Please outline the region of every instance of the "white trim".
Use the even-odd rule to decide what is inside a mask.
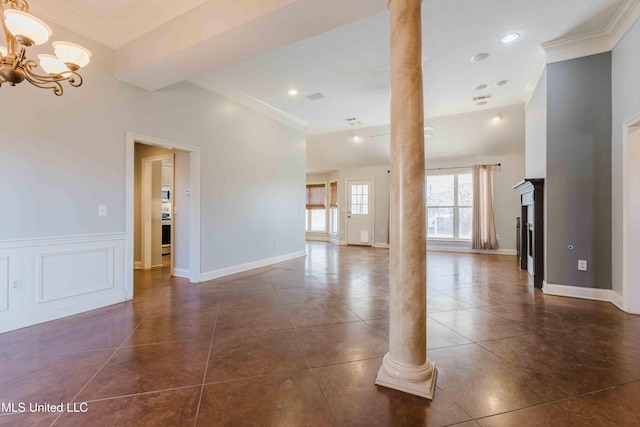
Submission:
[[[265,103],[241,91],[211,77],[207,75],[191,78],[189,82],[201,88],[223,96],[231,100],[254,110],[272,119],[301,131],[305,132],[309,123]]]
[[[120,291],[114,294],[100,296],[94,299],[82,299],[69,304],[35,312],[29,312],[16,316],[11,316],[4,318],[0,325],[0,333],[6,332],[49,321],[78,314],[116,304],[121,303],[127,300],[126,292]]]
[[[582,35],[556,40],[544,43],[540,46],[547,52],[547,64],[559,62],[588,56],[607,52],[611,50],[611,40],[609,35],[605,30]]]
[[[329,242],[330,240],[328,233],[316,232],[306,232],[305,235],[305,240],[310,241],[314,241]]]
[[[617,45],[640,17],[640,0],[626,0],[613,18],[607,26],[606,31],[610,36],[610,43],[612,50]]]
[[[547,55],[544,49],[543,50],[540,46],[535,58],[534,63],[529,72],[527,79],[523,96],[523,101],[525,104],[525,111],[528,106],[542,77],[542,76],[547,64]]]
[[[31,238],[7,240],[0,241],[0,249],[12,249],[30,247],[82,243],[106,241],[120,240],[124,240],[127,238],[127,234],[122,232],[117,232],[115,233],[108,233],[85,235],[64,236]]]
[[[142,269],[153,268],[157,266],[151,266],[153,233],[152,232],[152,214],[151,210],[152,196],[151,192],[152,184],[152,170],[151,163],[166,160],[170,160],[173,174],[175,162],[175,153],[145,157],[141,158],[141,194],[140,205],[141,209],[140,222],[140,256],[142,260]],[[173,252],[173,246],[174,238],[173,233],[174,229],[173,224],[173,215],[171,215],[171,252]],[[170,188],[171,194],[174,194],[173,179]]]
[[[338,240],[338,245],[341,246],[347,246],[347,242],[342,240],[340,240],[339,242]]]
[[[609,289],[587,288],[574,286],[550,284],[543,280],[543,289],[544,294],[549,295],[559,296],[590,300],[603,301],[612,303],[622,310],[626,311],[620,306],[621,298],[617,293]]]
[[[553,63],[597,54],[612,51],[640,17],[640,0],[625,0],[625,1],[604,30],[582,35],[555,40],[542,44],[543,49],[547,52],[547,63]]]
[[[9,256],[0,257],[0,312],[9,310],[9,298]]]
[[[102,247],[92,247],[83,249],[71,250],[57,250],[37,253],[36,258],[36,283],[37,287],[36,298],[36,303],[39,304],[65,299],[97,292],[103,292],[107,290],[114,289],[115,285],[114,279],[115,269],[115,247],[111,245]],[[74,255],[92,253],[98,253],[100,252],[106,252],[108,261],[108,269],[107,283],[102,287],[97,289],[85,290],[60,296],[53,298],[45,298],[44,293],[44,262],[45,258],[66,255]]]
[[[134,269],[137,270],[141,270],[142,268],[142,262],[140,261],[135,261],[134,264]]]
[[[329,236],[329,240],[328,241],[333,244],[339,245],[339,238],[337,234],[335,234],[329,233],[328,238]]]
[[[628,152],[629,136],[633,127],[640,121],[640,112],[623,122],[622,129],[623,142],[622,143],[622,237],[622,308],[625,312],[629,311],[631,306],[630,295],[630,289],[632,285],[632,281],[628,274],[629,266],[628,256],[630,243],[628,238],[629,230],[629,186],[628,181],[629,169]]]
[[[348,245],[349,231],[348,229],[349,225],[348,217],[349,219],[350,199],[350,190],[349,181],[365,181],[370,180],[371,184],[370,199],[371,201],[369,209],[370,215],[370,238],[371,242],[370,245],[363,245],[353,244],[357,246],[368,246],[373,247],[375,238],[375,180],[373,175],[369,177],[351,177],[345,178],[345,186],[346,208],[347,209],[345,225],[345,237],[346,241],[345,244]]]
[[[134,190],[135,168],[135,143],[139,142],[144,144],[158,146],[169,149],[176,149],[190,152],[190,208],[189,241],[189,278],[191,283],[198,283],[200,279],[201,248],[200,221],[201,161],[201,151],[200,147],[180,143],[150,136],[127,132],[126,137],[126,213],[127,234],[126,263],[126,275],[125,288],[128,300],[133,298],[134,244]]]
[[[624,304],[623,298],[621,295],[616,292],[612,290],[611,289],[610,298],[611,298],[610,302],[623,311],[628,312],[624,307],[623,302]],[[636,313],[636,314],[640,314],[640,313]]]
[[[389,249],[390,247],[391,246],[387,243],[374,243],[373,246],[375,248]]]
[[[427,251],[448,252],[464,253],[479,254],[489,254],[498,255],[517,256],[517,249],[508,249],[486,250],[480,250],[472,249],[469,247],[459,247],[455,246],[439,245],[427,244]]]
[[[287,254],[255,261],[247,263],[224,268],[204,273],[200,277],[201,282],[223,277],[266,266],[306,256],[306,251],[299,251]]]
[[[184,278],[189,278],[189,271],[188,269],[174,268],[173,271],[173,275],[177,277]]]

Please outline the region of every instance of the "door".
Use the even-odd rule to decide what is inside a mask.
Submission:
[[[373,246],[373,179],[364,179],[362,180],[347,180],[348,203],[347,222],[347,244],[352,245],[360,245]]]

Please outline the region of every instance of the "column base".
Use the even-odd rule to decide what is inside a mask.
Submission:
[[[437,370],[434,362],[427,361],[428,369],[431,373],[426,378],[418,380],[410,380],[398,378],[391,375],[385,366],[388,356],[387,354],[377,375],[375,383],[377,385],[389,388],[428,399],[432,401],[435,390],[437,375]],[[417,370],[424,372],[424,367]]]

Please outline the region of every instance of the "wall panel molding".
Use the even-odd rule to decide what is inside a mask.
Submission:
[[[9,256],[0,257],[0,312],[8,310],[9,298]]]

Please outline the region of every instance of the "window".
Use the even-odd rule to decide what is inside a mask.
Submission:
[[[330,185],[330,226],[329,231],[333,234],[338,234],[338,215],[337,192],[337,182],[331,182]]]
[[[308,232],[326,232],[326,184],[308,184],[306,187],[307,191],[305,229]]]
[[[461,173],[463,174],[439,175],[426,176],[427,224],[427,238],[462,240],[471,240],[472,222],[473,187],[471,173]]]
[[[351,213],[357,215],[368,215],[368,210],[369,204],[368,191],[369,185],[351,185]]]

